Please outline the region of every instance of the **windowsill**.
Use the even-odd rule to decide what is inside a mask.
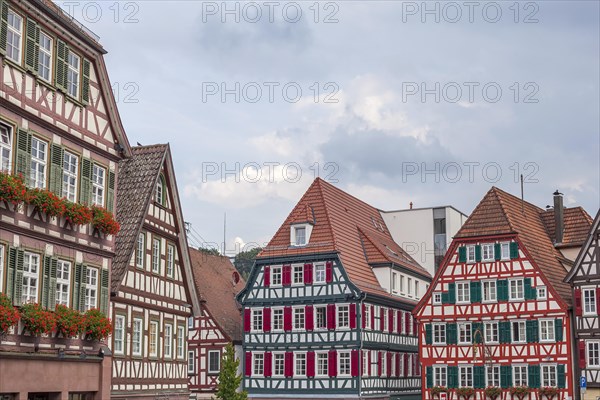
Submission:
[[[471,301],[456,301],[456,305],[470,305],[471,303]]]
[[[482,304],[491,304],[498,303],[498,300],[496,299],[494,300],[482,300]]]
[[[280,288],[284,286],[281,284],[272,284],[267,287],[272,288]]]
[[[599,315],[596,313],[582,313],[582,317],[596,317]]]
[[[55,83],[49,82],[47,81],[42,78],[39,78],[39,75],[38,78],[36,80],[37,83],[45,87],[53,92],[56,92],[57,90],[54,84]]]
[[[28,71],[22,66],[17,62],[11,59],[7,56],[3,56],[4,63],[7,63],[18,70],[23,73],[28,73]]]
[[[522,302],[526,300],[524,298],[518,299],[519,298],[515,299],[510,299],[510,297],[508,301],[511,302]]]
[[[208,375],[210,376],[214,376],[219,375],[220,372],[218,371],[208,371]]]
[[[539,340],[539,344],[540,343],[544,344],[557,343],[556,340],[552,339],[553,340]]]
[[[157,207],[166,211],[168,211],[167,207],[164,205],[158,202],[154,201],[153,200],[153,204]]]

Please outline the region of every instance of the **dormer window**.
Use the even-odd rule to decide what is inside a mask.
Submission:
[[[290,235],[290,242],[292,246],[304,246],[308,244],[310,236],[312,229],[312,225],[308,224],[295,224],[291,226]]]
[[[295,245],[300,246],[302,246],[306,244],[306,228],[304,227],[296,227],[295,230]]]

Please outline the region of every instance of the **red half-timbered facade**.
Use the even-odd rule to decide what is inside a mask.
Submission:
[[[214,255],[190,248],[190,253],[195,284],[200,297],[200,315],[194,318],[189,330],[188,351],[190,355],[188,367],[190,389],[192,398],[201,399],[212,398],[216,393],[221,362],[221,358],[225,351],[225,347],[230,343],[234,345],[237,358],[241,356],[242,330],[241,306],[236,299],[236,295],[245,287],[245,282],[238,273],[228,257]]]
[[[420,354],[423,366],[423,399],[435,399],[438,391],[447,391],[449,399],[458,399],[467,391],[472,399],[485,399],[489,387],[500,389],[500,399],[522,398],[527,395],[532,399],[543,399],[545,391],[556,392],[552,396],[557,399],[571,399],[574,393],[573,366],[574,362],[570,288],[563,282],[570,261],[559,249],[561,243],[556,241],[555,231],[567,233],[576,230],[589,228],[589,218],[563,218],[574,213],[588,215],[580,208],[562,209],[562,195],[555,194],[556,210],[543,210],[494,187],[488,192],[456,235],[430,289],[414,311],[419,324]]]

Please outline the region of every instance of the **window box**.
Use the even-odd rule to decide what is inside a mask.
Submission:
[[[485,396],[491,400],[494,400],[498,398],[502,393],[502,389],[499,387],[492,386],[485,388],[484,391]]]
[[[509,389],[509,393],[513,396],[521,400],[526,397],[529,393],[530,392],[530,388],[526,386],[514,386]]]
[[[461,387],[456,390],[456,392],[458,397],[461,398],[468,399],[474,395],[476,393],[475,392],[474,388],[470,387]]]
[[[559,389],[556,387],[543,387],[538,390],[538,393],[540,397],[540,398],[544,398],[550,399],[559,394]]]
[[[431,390],[431,392],[432,396],[437,397],[439,397],[439,394],[442,393],[448,393],[449,391],[449,389],[447,387],[443,386],[434,386]]]

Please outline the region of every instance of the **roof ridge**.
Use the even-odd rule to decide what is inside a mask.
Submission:
[[[492,186],[492,192],[493,194],[496,198],[499,203],[503,213],[506,219],[510,229],[511,230],[516,232],[515,226],[510,215],[511,214],[507,212],[506,207],[502,198],[499,193],[500,191],[503,195],[505,194],[509,194],[496,187],[497,186]]]

